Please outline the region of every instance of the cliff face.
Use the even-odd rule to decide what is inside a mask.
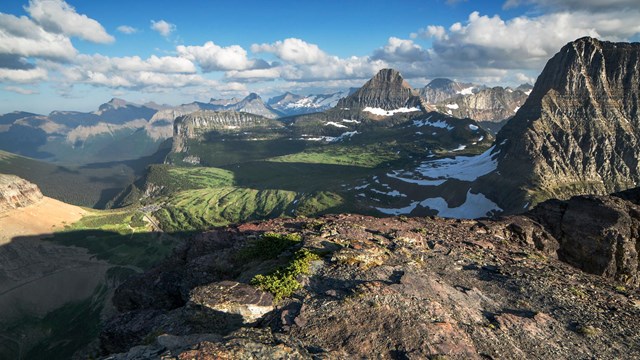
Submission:
[[[39,189],[36,185],[16,176],[12,175],[0,174],[0,213],[13,209],[30,205],[42,200],[43,196]]]
[[[631,359],[640,357],[640,328],[628,325],[640,322],[637,240],[640,189],[615,196],[589,197],[545,203],[531,213],[498,220],[465,221],[436,218],[377,218],[355,215],[336,215],[317,218],[278,219],[215,229],[193,237],[162,265],[125,283],[115,292],[114,303],[121,313],[106,323],[100,338],[105,353],[125,352],[109,359],[168,358],[253,358],[340,359],[377,357],[383,359],[444,357],[455,359],[518,358],[589,358],[594,354],[603,359]]]
[[[278,129],[284,127],[280,122],[257,115],[247,113],[232,111],[198,111],[176,118],[174,123],[173,142],[172,152],[182,152],[187,139],[202,139],[206,134],[214,131],[223,132],[240,132],[250,129]]]
[[[499,174],[490,179],[494,187],[497,181],[505,191],[494,191],[497,197],[516,199],[519,204],[536,203],[549,198],[566,198],[578,194],[605,194],[635,186],[640,180],[640,116],[638,112],[640,105],[640,43],[617,43],[605,42],[590,38],[582,38],[566,45],[547,64],[525,104],[498,134],[496,151],[500,151],[498,168]]]

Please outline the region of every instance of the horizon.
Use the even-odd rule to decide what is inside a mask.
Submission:
[[[302,95],[330,93],[360,86],[382,68],[397,68],[414,88],[422,87],[436,77],[491,86],[517,86],[523,83],[533,83],[548,59],[567,43],[585,35],[612,41],[640,41],[640,4],[632,0],[598,1],[501,0],[478,3],[464,0],[410,1],[399,4],[388,1],[324,2],[320,8],[305,2],[281,1],[277,6],[251,0],[240,7],[227,1],[201,4],[191,1],[158,6],[148,1],[126,3],[119,1],[107,3],[53,0],[30,0],[0,5],[0,80],[0,114],[21,111],[48,114],[52,111],[93,111],[113,97],[139,104],[150,102],[175,105],[218,98],[244,97],[253,91],[265,100],[289,92]]]

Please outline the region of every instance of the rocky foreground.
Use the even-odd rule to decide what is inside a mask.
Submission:
[[[640,188],[611,196],[590,196],[546,202],[527,214],[496,220],[450,220],[438,218],[375,218],[357,215],[335,215],[314,219],[279,219],[217,229],[193,237],[162,265],[125,283],[117,291],[113,301],[121,313],[107,322],[101,335],[101,346],[108,359],[239,359],[252,358],[331,359],[377,358],[386,359],[569,359],[630,359],[640,357],[640,300],[637,254],[640,225]]]

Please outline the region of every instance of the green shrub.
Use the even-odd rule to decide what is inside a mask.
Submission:
[[[301,284],[298,282],[297,277],[302,274],[309,274],[312,261],[321,259],[317,254],[313,253],[306,249],[301,249],[295,253],[293,260],[287,266],[282,267],[267,275],[258,274],[252,279],[251,284],[257,286],[263,291],[267,291],[273,294],[276,302],[280,301],[284,298],[289,297],[296,291],[301,288]]]

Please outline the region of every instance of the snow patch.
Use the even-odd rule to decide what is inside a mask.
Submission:
[[[380,108],[369,107],[365,107],[362,111],[373,113],[371,114],[382,116],[391,116],[396,114],[397,113],[403,113],[420,111],[420,109],[416,107],[409,108],[405,107],[400,108],[392,110],[387,110]]]
[[[452,152],[461,151],[465,149],[466,149],[466,145],[460,145],[456,148],[451,150]]]
[[[427,126],[446,129],[449,130],[453,130],[454,128],[445,120],[429,121],[430,117],[425,120],[414,120],[413,123],[414,126],[419,127]]]
[[[525,94],[528,96],[531,94],[532,90],[528,90],[524,92],[526,93]]]
[[[492,154],[495,147],[494,145],[482,154],[474,156],[459,156],[452,158],[440,159],[423,163],[415,170],[423,176],[433,180],[444,179],[456,179],[464,181],[472,181],[497,169],[497,156],[499,152]]]
[[[437,211],[437,215],[443,217],[463,219],[472,219],[487,216],[488,213],[492,211],[503,211],[500,207],[481,193],[473,194],[469,189],[464,203],[458,207],[450,208],[445,200],[441,197],[425,199],[420,204],[420,205]]]
[[[347,123],[351,123],[360,124],[361,122],[357,120],[353,119],[343,119],[342,122]]]
[[[466,95],[472,95],[473,93],[474,87],[470,87],[466,88],[456,92],[457,94]]]
[[[415,201],[417,202],[413,202],[409,205],[403,208],[375,208],[379,211],[385,214],[392,215],[396,215],[409,214],[416,208],[419,203],[419,202]]]
[[[480,128],[478,126],[471,124],[468,125],[468,126],[470,130],[475,131],[476,131]]]
[[[407,195],[401,193],[397,190],[389,191],[391,192],[386,192],[375,189],[371,189],[372,192],[389,196],[394,197],[406,197]]]
[[[439,180],[419,179],[405,178],[393,173],[387,173],[386,175],[391,178],[393,178],[404,182],[409,183],[415,184],[423,186],[438,186],[444,183],[447,180]]]
[[[447,104],[446,107],[450,109],[456,110],[459,109],[459,105],[457,104]]]
[[[329,122],[325,123],[325,126],[334,126],[340,128],[347,128],[347,126],[334,122]]]
[[[520,106],[518,106],[514,109],[514,113],[518,113],[517,112],[520,108]]]

